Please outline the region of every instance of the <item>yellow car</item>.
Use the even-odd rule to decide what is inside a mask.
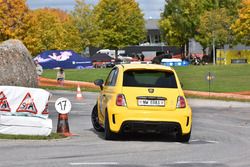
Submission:
[[[124,64],[122,65],[118,65],[113,68],[109,74],[105,82],[101,79],[96,80],[94,83],[100,87],[101,91],[96,104],[93,108],[91,118],[94,129],[99,132],[104,131],[104,136],[106,140],[114,139],[119,133],[126,132],[131,132],[135,131],[140,132],[150,132],[172,133],[176,134],[177,141],[184,142],[188,142],[191,136],[192,118],[192,112],[187,102],[182,89],[181,84],[178,79],[177,75],[173,68],[165,66],[153,64]]]

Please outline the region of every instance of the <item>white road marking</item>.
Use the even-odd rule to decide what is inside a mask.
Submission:
[[[250,128],[250,126],[248,125],[243,126],[245,125],[237,125],[233,127],[240,128]]]
[[[197,140],[190,140],[190,142],[204,142],[218,144],[219,142],[218,141],[206,140],[201,140],[195,139]]]
[[[82,105],[86,105],[88,103],[73,103],[71,104]]]
[[[218,162],[216,161],[178,161],[176,162],[172,163],[174,164],[218,164]]]
[[[88,103],[80,102],[82,103],[77,103],[71,102],[71,104],[80,105],[86,105]],[[49,101],[49,103],[55,103],[55,101]]]
[[[119,165],[119,163],[117,162],[76,162],[78,163],[71,162],[73,163],[69,163],[69,165],[74,166],[87,165],[85,166],[90,165]]]
[[[206,140],[206,142],[218,144],[219,142],[218,141]]]

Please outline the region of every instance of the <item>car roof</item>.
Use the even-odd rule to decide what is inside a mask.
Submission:
[[[172,67],[171,69],[171,67],[157,64],[120,64],[122,65],[118,65],[116,66],[125,69],[123,70],[136,69],[148,69],[163,70],[167,70],[174,71]]]

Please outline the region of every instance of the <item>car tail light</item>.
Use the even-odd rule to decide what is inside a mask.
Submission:
[[[177,108],[185,108],[186,107],[186,103],[184,97],[182,96],[178,96],[177,101],[176,109]]]
[[[125,96],[122,94],[118,94],[116,100],[116,105],[119,106],[127,106]]]

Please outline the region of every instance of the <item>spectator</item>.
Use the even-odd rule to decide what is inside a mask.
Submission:
[[[136,58],[138,62],[141,58],[140,59],[140,54],[136,54]]]
[[[142,62],[143,60],[144,62],[144,57],[145,57],[142,53],[140,57]]]
[[[156,56],[153,58],[152,63],[153,64],[161,64],[161,61],[164,57],[164,52],[160,51],[158,52],[156,52]]]
[[[161,61],[164,57],[164,55],[158,55],[160,56],[155,56],[152,61],[152,64],[161,64]]]
[[[58,72],[57,73],[57,83],[61,86],[65,85],[64,84],[65,77],[65,73],[63,69],[64,68],[60,68]]]
[[[171,59],[172,57],[172,55],[169,50],[167,50],[165,56],[164,54],[164,58]]]
[[[41,76],[43,72],[43,67],[39,64],[38,60],[36,60],[34,61],[36,68],[36,72],[38,76]]]

